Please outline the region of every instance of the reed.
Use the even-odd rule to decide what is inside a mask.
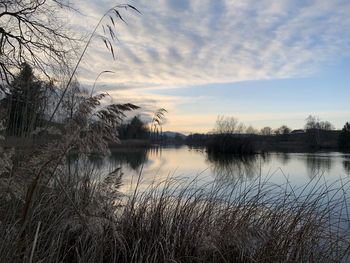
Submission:
[[[48,184],[38,184],[25,224],[21,223],[21,212],[24,204],[19,195],[9,196],[2,191],[0,206],[0,236],[0,262],[12,262],[20,255],[20,262],[214,262],[339,262],[349,260],[350,251],[349,235],[348,198],[345,194],[349,187],[349,181],[340,181],[328,186],[319,176],[302,188],[294,188],[287,182],[283,185],[273,185],[266,181],[257,180],[246,182],[238,181],[229,185],[216,182],[200,185],[198,180],[188,181],[172,178],[152,184],[144,191],[137,185],[131,195],[122,195],[118,190],[122,182],[121,169],[117,169],[106,176],[99,174],[86,162],[73,169],[63,168],[57,169],[55,176]],[[24,243],[18,247],[19,238]],[[23,228],[27,229],[23,237]]]

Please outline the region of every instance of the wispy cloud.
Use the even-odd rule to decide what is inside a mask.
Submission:
[[[159,107],[165,107],[171,112],[172,122],[188,127],[191,121],[195,120],[197,127],[204,126],[215,120],[216,113],[210,116],[190,115],[178,111],[178,104],[190,102],[186,96],[164,96],[148,93],[144,89],[155,88],[159,89],[190,86],[213,83],[224,83],[251,80],[260,80],[309,76],[328,65],[350,56],[350,1],[346,0],[325,1],[321,0],[283,0],[279,1],[263,0],[241,0],[237,1],[221,0],[132,0],[129,2],[141,11],[141,15],[125,10],[120,10],[128,25],[121,22],[117,23],[116,61],[112,60],[101,39],[95,38],[79,70],[80,81],[87,85],[92,85],[98,73],[104,70],[112,70],[116,74],[105,74],[99,81],[98,86],[109,92],[115,99],[128,100],[142,104],[148,113]],[[100,17],[107,9],[115,4],[113,0],[95,0],[87,1],[79,0],[76,5],[84,15],[71,17],[71,24],[84,34],[91,32]],[[253,119],[246,115],[248,121]]]
[[[117,61],[112,62],[108,53],[103,48],[102,41],[98,41],[90,48],[88,59],[85,59],[85,69],[80,71],[83,77],[90,76],[89,72],[97,72],[107,69],[116,71],[118,76],[103,78],[106,82],[125,85],[131,83],[129,87],[154,84],[164,86],[188,85],[210,83],[230,82],[246,80],[280,78],[309,75],[325,63],[331,63],[338,58],[340,53],[344,56],[350,56],[350,40],[345,36],[350,35],[350,1],[324,1],[320,0],[310,1],[252,1],[212,1],[162,0],[152,1],[140,0],[132,2],[143,14],[139,15],[123,12],[128,25],[117,24],[118,36]],[[98,18],[113,3],[113,1],[97,1],[81,2],[81,11],[89,17],[83,18],[86,32],[91,31]]]

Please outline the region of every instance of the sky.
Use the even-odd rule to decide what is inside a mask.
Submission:
[[[187,133],[212,131],[218,115],[233,116],[247,126],[251,125],[259,129],[265,126],[276,128],[284,124],[294,129],[303,127],[307,116],[311,114],[332,122],[336,128],[341,128],[346,121],[350,121],[349,90],[350,76],[350,0],[282,0],[278,1],[266,0],[135,0],[127,2],[139,10],[142,14],[129,10],[119,9],[126,23],[120,21],[116,23],[117,40],[114,49],[116,57],[114,61],[99,35],[104,33],[100,26],[78,70],[79,81],[86,87],[91,87],[100,72],[106,70],[114,72],[103,74],[97,81],[96,90],[108,92],[113,102],[132,102],[142,107],[142,111],[136,113],[144,116],[152,114],[157,108],[164,108],[168,110],[163,130],[177,131]],[[118,2],[110,0],[71,1],[81,14],[67,14],[64,18],[75,31],[82,35],[88,36],[104,13]],[[102,24],[111,24],[110,18],[106,17]]]

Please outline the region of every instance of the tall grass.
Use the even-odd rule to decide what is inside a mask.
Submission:
[[[197,180],[190,182],[182,181],[171,178],[150,186],[144,191],[140,185],[142,177],[138,179],[134,192],[125,196],[119,192],[123,174],[119,168],[105,176],[98,174],[88,162],[76,169],[70,169],[65,158],[71,151],[84,160],[92,153],[102,154],[108,151],[108,144],[119,140],[114,130],[120,123],[125,112],[138,108],[131,104],[111,104],[103,107],[100,102],[105,95],[100,94],[85,99],[71,120],[64,125],[59,139],[37,149],[26,149],[20,154],[4,148],[0,155],[0,262],[195,262],[339,262],[348,260],[350,255],[348,195],[350,181],[340,181],[330,186],[320,180],[311,182],[303,188],[293,188],[290,184],[272,185],[267,182],[256,181],[244,182],[240,180],[228,185],[217,182],[201,186]]]
[[[312,183],[299,190],[287,184],[280,186],[258,181],[248,183],[239,181],[230,185],[215,183],[200,186],[197,181],[188,182],[170,178],[142,190],[137,186],[132,194],[125,196],[118,191],[122,181],[121,169],[117,169],[104,177],[96,173],[92,166],[86,165],[72,171],[65,160],[68,153],[73,152],[84,158],[93,152],[103,153],[108,150],[108,144],[118,141],[116,130],[126,111],[137,109],[133,104],[114,104],[102,107],[103,94],[94,95],[92,90],[91,96],[85,99],[71,118],[64,126],[60,138],[39,149],[29,149],[21,153],[0,149],[0,262],[167,262],[339,262],[349,260],[350,251],[349,228],[348,182],[341,181],[334,185]],[[107,17],[114,24],[103,27],[111,37],[102,36],[103,42],[114,57],[112,42],[116,40],[114,19],[122,19],[118,8],[135,8],[129,5],[118,5],[108,10],[97,24],[87,42],[51,115],[52,121],[66,93],[97,29]],[[255,153],[251,141],[224,136],[215,138],[208,147],[209,152],[248,154]],[[160,130],[165,110],[160,108],[153,119],[153,129],[156,133]]]
[[[145,191],[137,187],[133,193],[124,197],[118,191],[122,178],[121,170],[117,169],[105,177],[99,177],[91,167],[84,165],[82,169],[70,171],[62,166],[49,184],[39,184],[25,225],[20,222],[23,200],[14,196],[8,196],[8,192],[1,192],[0,215],[0,262],[91,262],[341,262],[349,259],[349,219],[346,213],[348,197],[342,193],[348,191],[348,182],[340,182],[330,186],[318,180],[311,182],[303,188],[294,188],[287,183],[281,186],[274,185],[262,181],[239,182],[229,185],[214,183],[199,186],[197,181],[188,182],[171,178],[150,186]],[[26,228],[25,236],[21,238],[22,228]],[[18,240],[22,240],[23,245],[18,247]]]

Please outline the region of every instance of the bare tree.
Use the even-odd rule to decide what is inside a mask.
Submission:
[[[282,125],[282,126],[278,128],[273,132],[277,135],[286,135],[290,133],[291,131],[291,130],[288,126],[284,125]]]
[[[334,130],[334,128],[333,124],[328,121],[321,121],[319,124],[321,130],[325,130],[327,131]]]
[[[245,126],[242,122],[238,124],[236,131],[236,133],[240,133],[238,134],[244,133],[244,132],[246,128]]]
[[[245,133],[248,134],[257,134],[258,132],[258,130],[253,127],[254,126],[249,125],[246,130]]]
[[[67,54],[69,51],[69,47],[68,43],[73,43],[74,40],[64,26],[62,26],[62,22],[58,17],[58,9],[65,8],[70,8],[68,1],[64,0],[0,0],[0,73],[1,81],[9,83],[20,67],[25,62],[33,68],[38,70],[47,77],[55,68],[64,66],[67,62]]]
[[[218,116],[215,124],[214,133],[219,134],[232,134],[236,132],[239,126],[239,123],[237,119],[233,117],[227,116]]]
[[[272,133],[272,128],[267,126],[263,128],[262,128],[260,132],[262,136],[263,135],[271,135]]]
[[[88,94],[87,90],[81,87],[78,81],[76,79],[71,85],[70,89],[66,92],[64,99],[63,97],[62,106],[63,114],[65,118],[72,119],[74,114],[77,110],[79,106],[84,99]]]
[[[319,126],[320,120],[318,116],[309,115],[306,119],[305,129],[308,130],[313,129],[317,129],[321,128]]]
[[[329,131],[330,130],[334,130],[334,128],[333,124],[328,121],[321,121],[319,117],[317,116],[309,115],[306,119],[305,129],[308,130],[314,129],[321,130],[325,130]]]
[[[322,141],[326,139],[329,135],[329,134],[323,132],[325,131],[329,131],[334,130],[334,126],[328,121],[321,121],[319,117],[317,116],[310,115],[306,118],[306,122],[305,127],[308,137],[308,142],[310,146],[315,147],[319,147]]]
[[[77,60],[74,67],[69,67],[68,59],[68,55],[72,45],[77,39],[73,38],[61,21],[58,17],[59,9],[64,8],[72,9],[69,0],[0,0],[0,81],[9,83],[20,67],[24,62],[33,68],[40,71],[50,79],[50,73],[59,68],[60,75],[62,75],[62,71],[68,75],[69,79],[50,117],[50,121],[52,121],[59,107],[75,76],[76,71],[92,39],[95,35],[98,28],[102,25],[104,35],[98,35],[103,41],[105,45],[115,59],[114,49],[112,44],[116,39],[115,19],[124,21],[118,9],[131,9],[140,12],[134,7],[127,4],[116,5],[109,9],[101,18],[92,32]],[[5,90],[4,86],[0,85],[0,89]],[[103,24],[107,18],[109,23]]]

